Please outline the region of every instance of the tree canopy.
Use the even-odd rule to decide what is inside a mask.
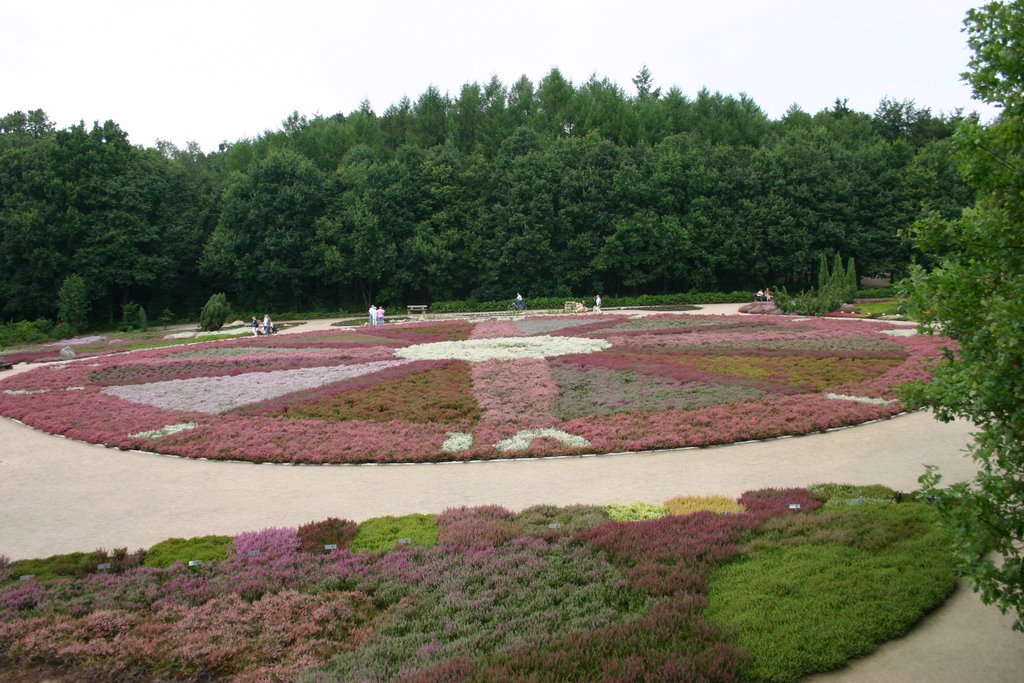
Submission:
[[[933,268],[915,267],[910,289],[927,329],[937,329],[959,343],[934,370],[934,382],[917,388],[910,397],[916,403],[933,407],[938,418],[947,421],[959,417],[970,420],[977,428],[971,454],[981,468],[973,481],[939,490],[940,476],[931,471],[924,479],[931,493],[939,497],[945,520],[956,534],[959,563],[985,601],[1016,612],[1015,629],[1024,630],[1024,386],[1024,128],[1024,59],[1021,54],[1024,31],[1024,1],[994,2],[969,12],[965,24],[974,55],[964,76],[979,99],[1002,107],[998,120],[987,128],[966,121],[955,135],[962,171],[977,195],[977,201],[958,218],[943,217],[937,211],[915,225],[911,234]]]
[[[350,114],[288,116],[279,129],[205,153],[193,144],[182,150],[163,142],[153,150],[134,146],[115,121],[56,130],[41,110],[0,117],[0,318],[54,317],[59,307],[57,292],[70,274],[83,279],[92,324],[112,323],[127,303],[194,316],[212,292],[224,292],[239,309],[356,309],[373,300],[394,306],[451,299],[501,299],[518,290],[528,295],[634,294],[749,289],[782,283],[795,290],[812,283],[821,254],[854,256],[862,274],[901,272],[910,261],[909,247],[895,235],[927,211],[954,219],[972,196],[957,174],[951,137],[962,114],[937,115],[913,101],[884,100],[874,114],[851,111],[843,101],[812,116],[795,108],[774,122],[750,98],[702,90],[692,97],[659,85],[645,66],[632,82],[635,94],[597,76],[575,85],[555,68],[536,84],[524,76],[509,86],[497,79],[464,85],[455,97],[432,87],[377,114],[366,102]]]

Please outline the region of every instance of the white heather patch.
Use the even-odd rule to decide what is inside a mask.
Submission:
[[[165,426],[157,430],[146,431],[128,435],[131,437],[136,438],[144,438],[152,440],[162,437],[193,429],[199,426],[196,422],[187,422],[185,423],[179,423]]]
[[[212,414],[220,413],[245,405],[262,401],[298,391],[314,388],[405,364],[405,361],[377,361],[363,364],[246,373],[234,376],[207,377],[173,380],[145,384],[112,386],[101,389],[102,393],[118,397],[131,402],[149,405],[164,409]]]
[[[86,387],[82,386],[71,386],[65,388],[65,391],[84,391]]]
[[[453,359],[475,362],[502,359],[540,358],[581,353],[591,353],[601,351],[611,346],[610,342],[600,339],[569,337],[537,336],[533,337],[502,337],[487,339],[478,339],[420,344],[395,350],[395,355],[410,360],[434,360]]]
[[[4,393],[8,395],[28,395],[43,394],[48,392],[48,389],[20,389],[16,390],[5,390]]]
[[[522,430],[512,437],[500,441],[494,445],[500,451],[516,451],[528,449],[535,438],[543,437],[554,438],[566,446],[584,448],[591,445],[588,440],[580,436],[571,435],[563,430],[549,429],[534,429]]]
[[[224,330],[214,332],[192,331],[170,334],[163,337],[164,340],[171,340],[193,338],[200,336],[207,337],[231,337],[245,335],[252,335],[252,328],[248,326],[244,327]]]
[[[44,347],[71,346],[93,344],[106,340],[106,336],[87,336],[89,337],[84,337],[62,340],[43,344]]]
[[[881,398],[863,397],[844,395],[841,394],[827,393],[825,398],[837,400],[844,400],[869,404],[880,405],[888,405],[896,402],[895,401]]]
[[[916,328],[900,328],[898,329],[891,329],[879,331],[883,334],[899,337],[908,337],[913,336],[917,334]]]
[[[473,434],[457,432],[447,433],[447,437],[441,448],[446,452],[460,452],[469,450],[473,444]]]

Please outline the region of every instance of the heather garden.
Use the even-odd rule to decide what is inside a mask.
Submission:
[[[441,320],[260,337],[247,337],[104,355],[45,365],[0,381],[0,413],[41,430],[91,442],[189,457],[267,462],[346,463],[427,462],[603,453],[710,445],[815,432],[888,417],[903,410],[895,392],[901,382],[926,379],[928,363],[941,355],[943,340],[894,323],[774,316],[708,316],[661,314],[557,315]]]
[[[0,557],[0,665],[36,668],[99,680],[388,681],[617,680],[794,681],[811,672],[831,670],[903,633],[947,596],[956,584],[947,534],[937,527],[934,507],[880,486],[858,487],[831,484],[802,489],[748,491],[738,499],[679,497],[659,505],[537,506],[515,513],[497,506],[447,509],[439,513],[370,519],[360,524],[334,517],[292,528],[164,541],[148,550],[83,553],[12,562]]]
[[[600,506],[537,506],[516,512],[492,505],[354,522],[335,518],[226,536],[168,539],[146,550],[116,549],[15,561],[0,556],[0,664],[18,670],[115,680],[351,681],[652,680],[789,681],[836,668],[904,632],[951,593],[956,580],[948,533],[938,527],[935,507],[884,487],[822,484],[803,489],[749,491],[738,499],[695,497]],[[814,432],[889,417],[903,409],[895,391],[902,382],[925,379],[944,342],[895,323],[819,318],[618,313],[586,316],[548,315],[439,320],[260,337],[242,337],[95,355],[43,365],[0,382],[0,412],[42,430],[117,447],[212,459],[310,463],[421,462],[558,456],[709,445]]]

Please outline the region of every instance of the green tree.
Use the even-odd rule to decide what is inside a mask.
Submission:
[[[231,314],[231,307],[224,293],[217,293],[211,296],[200,312],[200,329],[203,331],[216,331],[221,329]]]
[[[83,277],[73,273],[65,278],[58,292],[58,314],[61,322],[70,326],[75,334],[86,329],[90,304],[88,288]]]
[[[955,533],[957,555],[963,570],[984,601],[1017,613],[1013,628],[1024,631],[1024,359],[1024,152],[1024,1],[990,3],[967,13],[965,25],[973,56],[964,78],[971,84],[976,98],[1003,108],[1000,117],[987,128],[965,121],[956,134],[964,177],[978,192],[978,201],[957,220],[946,220],[937,214],[915,224],[910,232],[915,242],[937,265],[929,271],[916,267],[907,286],[926,331],[938,330],[958,343],[935,369],[932,383],[914,387],[906,396],[908,403],[932,407],[938,420],[968,419],[976,426],[975,439],[969,451],[980,467],[974,480],[939,490],[941,476],[931,469],[922,479],[926,493],[937,495],[944,521]]]

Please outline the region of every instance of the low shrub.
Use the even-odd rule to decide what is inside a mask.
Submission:
[[[734,633],[733,642],[753,655],[749,678],[766,681],[795,681],[810,673],[835,669],[851,658],[868,654],[884,641],[902,635],[922,616],[941,603],[954,588],[956,579],[948,534],[934,525],[935,512],[920,504],[856,507],[770,521],[761,533],[778,534],[778,526],[795,528],[804,541],[788,535],[789,544],[767,541],[763,550],[734,561],[717,572],[710,586],[706,616],[714,623]],[[834,533],[836,528],[870,530],[873,526],[891,541],[868,549],[855,532],[845,536],[859,547],[846,545],[842,536]],[[833,531],[820,534],[806,533],[817,522]]]
[[[74,553],[60,554],[44,558],[20,560],[12,562],[9,567],[9,575],[14,578],[25,575],[32,575],[39,581],[45,581],[60,578],[80,577],[88,573],[90,566],[94,571],[98,558],[94,553],[76,552]]]
[[[6,580],[12,580],[24,575],[33,575],[37,581],[46,581],[62,578],[77,578],[102,571],[113,573],[120,573],[141,566],[146,555],[146,551],[141,549],[130,554],[125,547],[109,552],[103,549],[90,552],[79,552],[56,555],[40,559],[29,559],[10,562],[4,568],[4,563],[0,561],[0,585]]]
[[[769,516],[775,516],[793,512],[809,512],[821,507],[822,501],[814,494],[803,488],[795,488],[779,489],[769,488],[744,493],[737,502],[751,512]]]
[[[703,511],[707,511],[719,514],[727,513],[732,514],[745,512],[746,508],[734,500],[723,496],[712,496],[708,497],[696,496],[687,496],[683,497],[676,497],[666,501],[665,506],[669,515],[685,515]]]
[[[863,504],[888,504],[897,502],[897,494],[893,489],[880,485],[865,485],[867,486],[833,483],[811,485],[808,489],[822,499],[826,506],[839,506]]]
[[[416,513],[400,516],[388,516],[373,518],[360,523],[357,531],[349,546],[352,551],[368,551],[375,552],[393,550],[401,539],[409,539],[409,545],[427,547],[437,545],[438,541],[437,515]]]
[[[33,321],[24,321],[8,323],[0,323],[0,349],[10,346],[35,343],[54,339],[54,323],[45,319],[40,319]]]
[[[356,534],[358,527],[353,521],[331,517],[320,521],[311,522],[298,527],[297,532],[300,543],[300,549],[305,552],[323,552],[327,544],[334,545],[339,549],[347,548]]]
[[[564,534],[573,534],[579,531],[592,528],[608,522],[610,518],[606,510],[600,506],[582,505],[573,505],[562,507],[547,505],[537,505],[525,509],[514,516],[514,521],[522,527],[524,534],[544,536]]]
[[[716,303],[744,303],[750,301],[751,293],[746,291],[727,292],[683,293],[660,295],[620,296],[602,296],[602,308],[651,307]],[[428,310],[432,313],[483,312],[503,311],[511,304],[511,296],[508,300],[488,301],[440,301],[431,303]],[[527,310],[561,310],[566,300],[583,300],[588,307],[593,300],[591,293],[583,296],[561,296],[529,297],[525,299]]]
[[[230,536],[212,535],[191,538],[171,538],[156,544],[148,550],[144,563],[148,567],[168,567],[177,562],[187,563],[191,560],[200,560],[206,562],[224,560],[228,558],[232,540]]]
[[[231,315],[231,308],[224,293],[218,293],[211,296],[200,312],[199,322],[201,331],[216,331],[221,329]]]
[[[489,505],[487,506],[448,508],[438,515],[437,520],[439,542],[444,545],[466,548],[479,545],[499,545],[509,541],[521,533],[521,527],[514,521],[512,512],[500,506]]]
[[[665,516],[670,513],[665,505],[640,502],[625,504],[611,504],[604,506],[604,509],[610,519],[614,521],[637,521],[657,519]]]

